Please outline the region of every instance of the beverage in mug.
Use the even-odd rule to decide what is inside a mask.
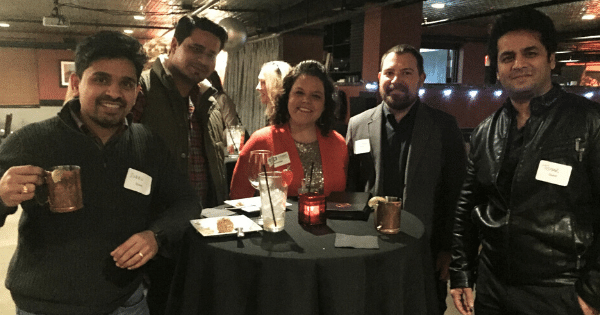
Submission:
[[[80,174],[80,167],[75,165],[52,166],[51,170],[46,172],[45,181],[48,187],[48,201],[50,206],[50,210],[54,212],[71,212],[83,208]]]
[[[266,177],[264,172],[259,174],[259,189],[261,201],[261,213],[263,221],[263,229],[268,232],[278,232],[284,230],[287,193],[287,186],[284,187],[283,180],[280,171],[272,171],[270,172],[266,172]]]
[[[374,217],[375,225],[376,230],[384,234],[396,234],[400,232],[401,212],[402,201],[396,198],[392,201],[390,197],[386,197],[386,201],[379,201],[375,209]]]

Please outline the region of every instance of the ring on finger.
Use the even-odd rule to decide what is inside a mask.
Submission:
[[[145,257],[144,256],[142,252],[140,252],[138,253],[141,258]]]
[[[23,194],[27,194],[29,191],[26,185],[24,184],[22,188],[22,192]]]

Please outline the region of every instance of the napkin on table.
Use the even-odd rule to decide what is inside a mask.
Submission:
[[[378,240],[378,236],[368,236],[370,235],[365,236],[349,235],[344,234],[336,233],[336,237],[334,245],[336,247],[348,247],[368,249],[379,249]]]

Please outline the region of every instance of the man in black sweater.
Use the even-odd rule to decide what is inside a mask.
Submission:
[[[24,127],[9,137],[0,147],[0,224],[21,205],[24,211],[20,222],[18,246],[9,267],[6,284],[12,295],[18,310],[24,314],[148,314],[140,269],[161,250],[181,237],[190,219],[200,216],[199,201],[183,173],[177,170],[172,157],[162,140],[140,124],[132,124],[128,115],[139,91],[138,80],[146,57],[138,40],[116,32],[101,32],[82,41],[75,52],[76,73],[70,77],[78,97],[68,102],[56,117]],[[45,170],[57,165],[80,165],[83,208],[72,212],[62,213],[51,212],[47,203],[40,202]]]

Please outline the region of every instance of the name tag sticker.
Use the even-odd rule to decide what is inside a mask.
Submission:
[[[354,142],[354,154],[356,155],[370,152],[370,143],[369,139],[362,139]]]
[[[563,186],[567,186],[569,181],[572,169],[572,166],[565,165],[543,160],[541,160],[536,174],[536,180],[558,185]]]
[[[274,168],[285,165],[290,164],[291,161],[290,160],[288,152],[284,152],[284,153],[279,154],[269,158],[269,162],[273,167]]]
[[[128,172],[125,179],[124,188],[140,193],[146,196],[150,194],[152,178],[148,175],[139,171],[129,168]]]

